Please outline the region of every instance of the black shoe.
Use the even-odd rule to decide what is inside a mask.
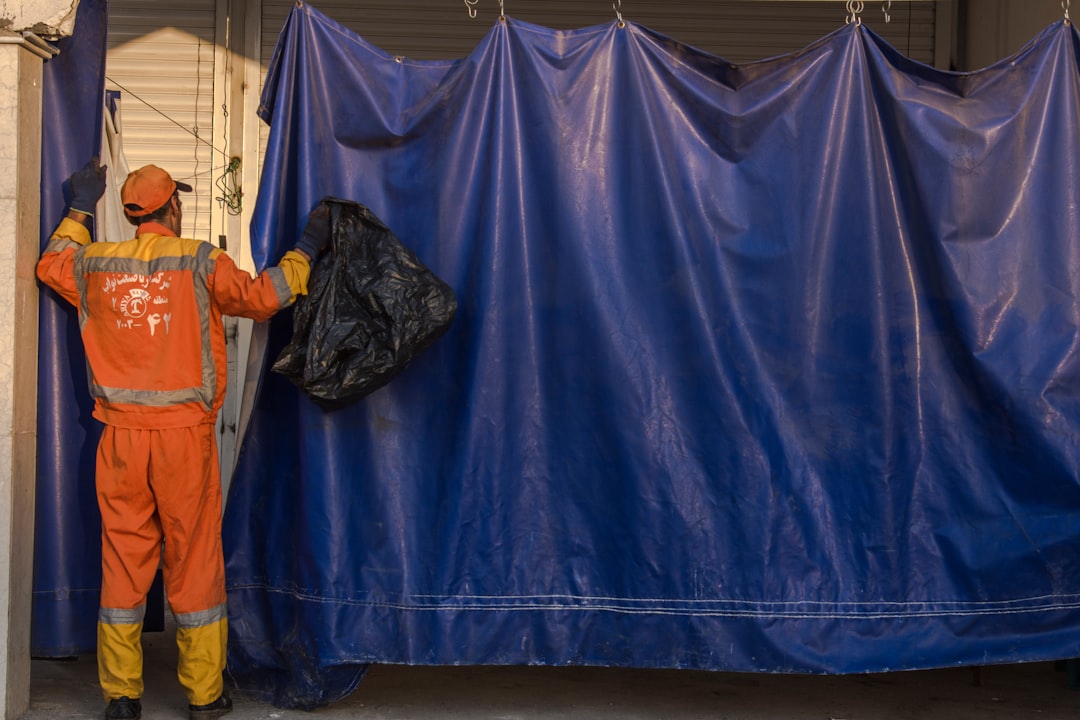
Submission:
[[[217,700],[205,705],[189,705],[189,716],[190,720],[210,720],[221,717],[228,713],[232,710],[232,702],[228,697],[223,694]]]
[[[110,700],[105,710],[104,716],[106,720],[139,720],[141,717],[141,703],[139,699],[131,699],[126,696]]]

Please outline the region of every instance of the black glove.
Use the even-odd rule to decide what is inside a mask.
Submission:
[[[105,181],[107,166],[99,166],[99,159],[95,156],[82,168],[70,176],[69,181],[72,197],[69,209],[92,216],[98,201],[104,193],[106,185]]]
[[[320,203],[309,215],[307,224],[298,243],[295,248],[307,254],[313,261],[317,258],[328,244],[331,238],[330,229],[330,212],[327,205]]]

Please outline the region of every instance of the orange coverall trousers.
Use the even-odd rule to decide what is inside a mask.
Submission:
[[[163,569],[166,598],[176,619],[179,654],[178,677],[191,705],[210,703],[222,694],[227,622],[223,551],[221,541],[222,497],[214,425],[207,424],[171,429],[132,429],[106,425],[97,451],[96,491],[102,519],[102,586],[98,628],[98,674],[106,700],[124,695],[136,699],[143,695],[141,635],[147,596],[160,563]]]

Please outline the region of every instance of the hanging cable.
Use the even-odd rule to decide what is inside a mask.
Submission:
[[[477,18],[477,13],[476,6],[480,0],[464,0],[464,3],[467,9],[468,14],[470,18]]]
[[[232,79],[233,64],[230,50],[231,30],[231,0],[226,1],[225,16],[224,51],[225,66],[224,75],[227,89]],[[229,133],[228,90],[226,89],[221,106],[223,120],[222,125],[222,132],[223,152],[229,152]]]
[[[232,215],[239,215],[242,209],[242,193],[238,179],[241,158],[233,157],[222,175],[214,182],[221,194],[216,200]]]
[[[613,0],[612,6],[615,12],[617,21],[617,25],[621,28],[625,26],[621,11],[621,0]]]
[[[240,158],[235,156],[230,158],[228,164],[221,175],[214,182],[221,194],[216,197],[219,207],[224,207],[227,212],[232,215],[239,215],[242,209],[242,192],[238,178],[241,163]],[[226,14],[225,45],[224,49],[226,65],[225,76],[229,82],[232,78],[233,66],[231,50],[231,17],[232,1],[228,0],[226,7]],[[221,107],[223,120],[222,125],[222,134],[223,146],[227,152],[229,145],[229,115],[227,96],[223,101]]]
[[[196,78],[196,85],[193,104],[194,102],[193,114],[194,122],[192,132],[196,139],[200,139],[198,120],[198,101],[201,89],[201,48],[202,46],[201,37],[197,37]],[[199,174],[199,147],[197,143],[193,146],[194,164],[194,172],[197,177]],[[195,208],[193,220],[193,229],[198,227],[199,208],[200,203],[194,202]],[[198,198],[198,192],[197,188],[193,188]],[[208,143],[213,148],[212,143]]]

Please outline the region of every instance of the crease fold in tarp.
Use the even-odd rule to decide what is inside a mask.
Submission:
[[[265,365],[290,338],[288,312],[264,326],[262,373],[224,519],[230,614],[230,671],[237,684],[293,708],[333,702],[356,687],[366,663],[606,665],[775,672],[843,673],[1071,657],[1080,641],[1080,520],[1077,333],[1080,105],[1076,29],[1062,22],[1048,27],[1013,57],[972,74],[944,73],[904,58],[866,27],[847,25],[796,54],[737,67],[630,22],[560,32],[509,18],[497,24],[466,59],[441,62],[394,58],[302,3],[293,9],[279,40],[262,97],[262,117],[272,126],[252,231],[257,265],[270,265],[295,242],[307,212],[326,194],[369,206],[456,294],[460,307],[451,330],[392,383],[344,410],[324,413]]]

